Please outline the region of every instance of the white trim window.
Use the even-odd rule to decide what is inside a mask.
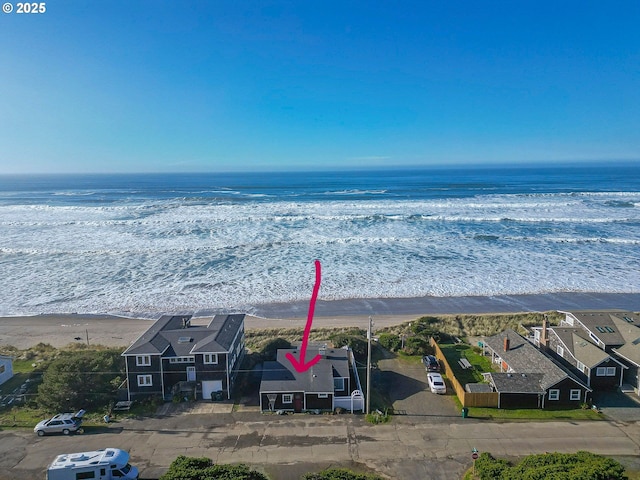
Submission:
[[[340,377],[336,377],[333,379],[334,383],[334,390],[336,390],[340,391],[345,389],[345,387],[344,378]]]
[[[195,357],[193,356],[183,356],[179,357],[170,357],[169,360],[169,364],[174,364],[195,363]]]
[[[606,376],[607,367],[597,367],[596,372],[596,376]]]
[[[558,389],[550,389],[549,392],[548,399],[551,401],[556,401],[560,399],[560,390]]]
[[[206,364],[218,364],[218,354],[214,353],[206,353],[204,354],[203,355],[203,363]]]
[[[149,355],[136,355],[136,366],[151,366],[151,356]]]
[[[142,387],[146,387],[154,385],[153,384],[152,379],[152,375],[137,375],[137,382],[138,386]]]
[[[283,394],[282,399],[282,403],[292,403],[293,401],[293,394]]]
[[[606,367],[606,376],[616,376],[616,367]]]
[[[558,345],[557,348],[557,354],[562,357],[564,358],[564,350],[562,346]]]
[[[573,401],[579,401],[581,398],[581,390],[579,389],[571,389],[570,392],[570,400]]]

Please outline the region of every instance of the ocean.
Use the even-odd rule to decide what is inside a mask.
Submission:
[[[479,167],[373,171],[280,173],[0,176],[0,315],[52,313],[103,313],[153,317],[165,312],[242,311],[250,313],[261,304],[309,300],[314,282],[314,259],[322,261],[321,300],[502,295],[572,292],[640,293],[640,164],[619,164],[612,166]]]

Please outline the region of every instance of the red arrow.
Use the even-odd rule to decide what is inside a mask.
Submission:
[[[316,278],[311,299],[307,320],[300,349],[300,360],[296,359],[291,353],[287,353],[286,356],[297,371],[301,373],[306,371],[314,365],[320,360],[321,356],[317,355],[307,363],[305,360],[308,340],[313,320],[315,306],[321,282],[321,265],[319,260],[315,260]]]

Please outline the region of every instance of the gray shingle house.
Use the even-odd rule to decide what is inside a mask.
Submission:
[[[595,390],[615,389],[622,386],[624,371],[628,368],[614,356],[597,347],[588,337],[583,329],[572,327],[552,327],[546,328],[543,324],[543,328],[534,328],[534,343],[541,348],[546,348],[547,353],[560,361],[588,386]]]
[[[129,400],[151,396],[160,396],[165,399],[170,399],[172,395],[185,386],[196,393],[198,398],[210,399],[213,392],[224,391],[224,397],[228,399],[244,353],[244,314],[235,315],[215,315],[208,325],[191,325],[191,315],[165,315],[158,320],[129,347],[121,355],[125,357],[128,395]]]
[[[363,410],[364,404],[356,369],[351,367],[352,356],[350,350],[339,348],[321,348],[310,346],[305,357],[312,358],[319,354],[322,358],[305,372],[298,372],[286,357],[287,352],[298,356],[298,349],[278,349],[276,361],[264,362],[260,392],[260,401],[261,411],[290,411],[294,412],[313,411],[333,411],[337,406],[350,410]]]
[[[492,362],[500,366],[500,373],[485,373],[485,377],[499,395],[498,408],[532,408],[577,407],[588,400],[588,396],[592,390],[528,341],[513,330],[506,331],[485,339],[483,349],[491,355]]]
[[[607,311],[584,311],[560,312],[565,314],[565,318],[561,323],[560,327],[573,327],[582,330],[581,334],[584,338],[588,338],[593,344],[625,365],[623,376],[623,390],[627,388],[634,391],[640,396],[640,314],[621,310],[609,310]],[[611,367],[608,372],[613,373]]]

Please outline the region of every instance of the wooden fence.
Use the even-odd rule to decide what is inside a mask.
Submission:
[[[455,375],[453,370],[444,354],[435,340],[431,338],[430,342],[435,351],[435,355],[441,362],[441,364],[444,368],[444,372],[449,379],[463,407],[477,407],[498,408],[498,392],[474,393],[466,392],[463,385],[461,385]]]

